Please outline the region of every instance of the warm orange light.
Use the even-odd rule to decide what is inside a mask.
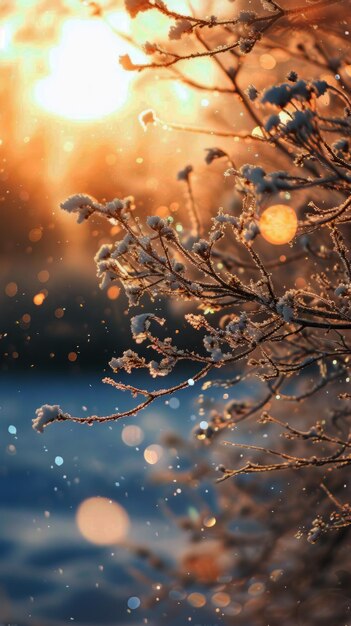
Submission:
[[[33,303],[37,306],[41,306],[43,303],[46,297],[44,293],[40,292],[36,294],[35,295],[33,298]]]
[[[36,83],[34,90],[34,97],[41,107],[60,116],[75,120],[94,120],[110,114],[123,105],[127,99],[129,86],[134,77],[133,73],[124,71],[118,61],[119,55],[131,53],[135,59],[135,49],[112,32],[111,28],[100,20],[70,18],[63,22],[59,44],[49,52],[50,75]],[[128,30],[128,17],[121,11],[118,21],[120,31]]]
[[[207,545],[209,546],[205,551],[203,546],[198,546],[194,548],[183,557],[182,562],[183,571],[185,572],[200,583],[208,584],[217,581],[222,574],[226,571],[228,554],[222,551],[214,541]]]
[[[28,236],[30,241],[33,242],[38,242],[42,237],[43,233],[42,229],[38,227],[39,228],[34,228],[30,230]]]
[[[307,285],[307,281],[302,277],[297,277],[295,280],[295,285],[297,289],[305,289]]]
[[[18,291],[18,287],[16,283],[14,282],[9,282],[5,287],[5,292],[8,297],[14,297],[17,293]]]
[[[211,599],[212,602],[215,606],[223,608],[229,605],[231,601],[231,597],[227,593],[219,591],[219,592],[214,593]]]
[[[203,594],[195,592],[194,592],[190,594],[189,595],[187,599],[190,605],[196,608],[200,608],[206,605],[206,598]]]
[[[38,280],[42,283],[46,283],[49,280],[50,276],[49,272],[46,270],[41,270],[37,275]]]
[[[157,444],[150,444],[144,451],[144,458],[148,464],[153,465],[157,463],[158,463],[163,454],[163,450],[161,446]]]
[[[298,223],[297,217],[294,209],[286,205],[282,205],[274,205],[266,209],[262,214],[259,221],[260,231],[264,239],[270,243],[276,245],[286,244],[292,240],[296,234]]]
[[[263,69],[268,70],[273,69],[276,65],[276,59],[270,54],[262,54],[259,59],[260,64]]]
[[[110,300],[117,300],[120,294],[120,288],[117,286],[110,286],[107,291],[107,295]]]
[[[123,541],[126,537],[129,529],[129,518],[124,508],[115,502],[103,497],[93,497],[87,499],[80,504],[76,516],[76,522],[79,530],[85,539],[97,545],[109,545]]]

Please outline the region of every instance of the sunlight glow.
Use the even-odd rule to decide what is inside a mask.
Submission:
[[[59,44],[51,49],[49,58],[50,74],[36,83],[34,89],[35,100],[44,109],[63,117],[75,120],[92,120],[101,118],[112,113],[122,106],[127,100],[129,87],[134,75],[122,69],[118,61],[119,55],[132,52],[135,56],[134,48],[114,34],[107,24],[97,20],[70,18],[62,24]],[[120,30],[126,32],[125,22],[126,16],[122,14],[123,19],[120,24]]]
[[[0,50],[3,54],[8,49],[12,42],[12,30],[10,22],[5,22],[0,28]]]
[[[259,126],[256,126],[252,131],[252,133],[251,133],[253,137],[264,138],[264,134],[262,130]]]

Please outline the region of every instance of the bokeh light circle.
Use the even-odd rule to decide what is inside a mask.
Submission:
[[[73,120],[96,120],[114,112],[126,102],[133,77],[133,72],[126,72],[118,62],[118,55],[135,52],[134,48],[115,33],[108,24],[101,20],[71,17],[63,21],[60,30],[60,36],[56,46],[51,48],[49,54],[49,74],[34,84],[34,100],[44,109],[61,117]],[[128,31],[129,20],[121,10],[115,13],[121,31]],[[138,60],[144,60],[145,55],[139,51]]]
[[[128,425],[123,428],[121,435],[122,441],[128,446],[134,447],[139,445],[142,441],[144,437],[144,433],[140,427],[136,425]]]
[[[133,596],[129,598],[127,604],[129,609],[133,610],[138,609],[141,603],[140,599],[136,596]]]
[[[195,592],[189,594],[187,598],[189,604],[195,608],[202,608],[206,603],[206,598],[203,594]]]
[[[80,532],[88,541],[97,545],[111,545],[122,541],[126,538],[130,524],[127,512],[117,503],[106,498],[100,497],[92,497],[83,501],[78,508],[76,516],[76,522]]]
[[[280,245],[288,243],[293,239],[296,233],[298,225],[298,221],[294,209],[287,205],[277,204],[269,207],[262,212],[259,223],[260,231],[264,239],[270,243],[276,245]]]

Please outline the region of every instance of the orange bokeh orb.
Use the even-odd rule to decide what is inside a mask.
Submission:
[[[286,205],[278,204],[270,207],[263,211],[259,223],[260,231],[264,239],[270,243],[276,245],[280,245],[288,243],[293,239],[296,233],[298,225],[298,221],[294,209]]]
[[[36,306],[41,306],[43,303],[46,297],[44,293],[40,292],[36,294],[35,294],[33,298],[33,301]]]
[[[202,594],[197,592],[193,592],[187,597],[188,603],[195,608],[202,608],[206,603],[206,597]]]
[[[216,582],[223,572],[223,569],[221,561],[221,555],[213,552],[203,552],[201,553],[194,551],[185,555],[182,561],[182,565],[185,572],[200,583],[206,584]]]
[[[128,515],[124,509],[118,504],[106,498],[100,497],[92,497],[83,501],[78,508],[76,516],[76,522],[79,530],[83,537],[92,543],[99,545],[111,545],[122,541],[126,538],[130,524]]]

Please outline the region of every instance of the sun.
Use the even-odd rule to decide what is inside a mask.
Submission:
[[[132,46],[116,35],[106,23],[100,20],[69,18],[62,23],[58,45],[49,51],[49,75],[34,84],[34,99],[44,109],[59,116],[73,120],[95,120],[111,114],[125,104],[134,75],[122,69],[118,61],[119,55],[129,53]],[[121,12],[120,21],[120,30],[126,30],[125,15]]]

